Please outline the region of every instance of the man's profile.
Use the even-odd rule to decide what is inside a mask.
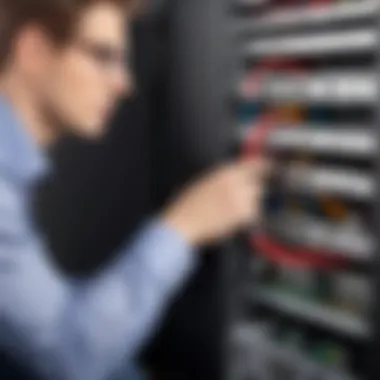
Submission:
[[[215,170],[192,184],[158,215],[153,216],[135,237],[121,247],[115,260],[95,277],[75,280],[63,277],[50,261],[46,246],[33,220],[30,203],[36,182],[51,169],[44,151],[64,134],[70,133],[85,138],[96,139],[102,137],[106,123],[119,97],[130,92],[132,80],[125,64],[128,42],[125,31],[136,5],[136,0],[0,0],[2,19],[0,42],[0,286],[0,345],[2,351],[44,379],[81,380],[106,380],[127,360],[131,358],[155,325],[165,304],[196,265],[197,246],[225,237],[254,220],[259,210],[263,164],[256,162],[233,163]]]

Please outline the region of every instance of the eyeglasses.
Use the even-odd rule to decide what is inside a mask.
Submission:
[[[109,45],[100,43],[80,41],[76,43],[76,47],[87,55],[103,70],[108,72],[116,70],[126,71],[130,66],[130,57],[128,57],[127,52],[123,49],[119,49]]]

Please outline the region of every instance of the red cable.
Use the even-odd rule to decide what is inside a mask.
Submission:
[[[344,263],[344,259],[337,257],[326,257],[326,253],[310,249],[292,248],[285,248],[282,243],[277,242],[272,238],[263,233],[254,233],[251,237],[251,245],[257,250],[259,254],[263,255],[270,260],[279,264],[299,268],[310,268],[333,269],[341,267]]]
[[[326,257],[326,252],[321,252],[309,249],[291,248],[287,248],[262,232],[255,232],[251,235],[250,242],[252,246],[259,254],[264,256],[272,261],[282,265],[301,268],[314,268],[333,269],[337,267],[341,267],[344,263],[344,259],[333,257]],[[269,135],[272,130],[279,127],[280,116],[274,111],[266,113],[260,117],[258,122],[254,123],[250,132],[244,140],[242,144],[242,159],[250,159],[263,156],[267,140]],[[269,67],[288,68],[294,69],[296,67],[290,63],[280,62],[270,62]],[[259,72],[254,73],[255,77],[263,75],[265,63],[259,67]]]

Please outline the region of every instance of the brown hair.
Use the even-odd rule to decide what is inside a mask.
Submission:
[[[134,11],[139,0],[0,0],[0,70],[4,67],[10,55],[15,38],[23,26],[30,23],[36,23],[42,26],[57,43],[63,43],[69,39],[72,32],[79,13],[88,6],[101,2],[114,4],[124,9],[126,13]]]

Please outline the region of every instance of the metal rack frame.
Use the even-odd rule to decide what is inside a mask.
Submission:
[[[377,251],[380,246],[380,233],[375,233],[380,226],[380,202],[375,201],[380,197],[380,149],[380,108],[375,113],[374,127],[366,136],[362,136],[358,149],[351,150],[354,157],[372,157],[375,168],[374,178],[365,178],[371,183],[371,193],[374,215],[373,238],[366,242],[373,248],[367,250],[366,258],[372,262],[370,276],[374,297],[369,317],[369,327],[356,320],[328,310],[318,310],[311,305],[308,309],[303,308],[294,300],[289,299],[285,301],[267,291],[256,289],[255,294],[265,304],[275,304],[279,307],[299,316],[307,310],[303,318],[316,321],[322,326],[327,319],[333,319],[337,330],[351,330],[353,339],[362,339],[365,335],[368,340],[368,371],[364,375],[365,380],[376,380],[380,378],[380,366],[378,362],[380,355],[380,301],[380,263],[380,256]],[[271,29],[280,30],[303,27],[308,23],[318,26],[319,22],[325,26],[357,18],[366,19],[377,10],[376,26],[363,30],[357,52],[362,52],[375,47],[380,39],[380,0],[360,0],[360,4],[341,4],[332,6],[332,14],[322,8],[314,11],[300,10],[304,17],[299,17],[288,10],[282,18],[280,14],[260,16],[256,25],[250,25],[247,20],[240,26],[232,16],[231,39],[230,43],[231,53],[231,62],[229,74],[232,94],[236,97],[236,90],[233,86],[240,74],[239,68],[242,58],[241,51],[235,42],[237,38],[248,35],[251,41],[256,38],[260,40],[273,39],[273,44],[277,43],[273,36],[263,37],[262,33]],[[241,293],[245,291],[241,280],[242,274],[246,270],[242,257],[245,241],[241,238],[227,243],[222,260],[223,292],[225,304],[225,315],[224,380],[239,380],[233,370],[235,360],[234,351],[234,332],[237,327],[236,322],[241,321],[246,309]],[[345,144],[333,144],[340,138],[331,131],[332,142],[327,146],[317,142],[327,138],[321,131],[315,131],[319,138],[310,143],[310,148],[318,152],[339,149],[344,154],[349,151],[356,131],[348,125],[342,132],[352,133],[352,137],[346,135]],[[294,147],[305,142],[313,131],[302,132],[289,129],[276,133],[270,141],[273,147]],[[227,109],[226,114],[226,127],[231,133],[231,141],[236,141],[236,120],[232,109]],[[254,58],[271,53],[270,49],[258,49],[256,41],[245,45],[252,47],[244,53],[254,54]],[[380,50],[376,49],[376,67],[375,72],[377,89],[380,88]],[[312,51],[294,51],[300,55],[316,55],[325,53],[323,46],[317,44],[319,49]],[[234,12],[237,3],[231,4],[232,0],[225,0],[226,12],[230,14]],[[372,100],[373,108],[380,99],[380,93],[378,89]],[[284,56],[294,54],[283,47],[287,44],[282,46]],[[347,41],[351,49],[355,41],[350,37]],[[289,356],[288,360],[302,361],[302,357],[294,358]],[[324,368],[314,368],[315,373],[322,373]],[[239,6],[248,6],[249,1],[245,0]],[[340,46],[340,55],[347,51]],[[301,376],[293,380],[307,380]],[[268,380],[258,375],[257,380]],[[369,254],[369,250],[374,250],[374,255]],[[332,36],[328,32],[324,32],[326,36]],[[259,1],[257,5],[262,5],[263,1]],[[244,135],[244,128],[239,132]]]

